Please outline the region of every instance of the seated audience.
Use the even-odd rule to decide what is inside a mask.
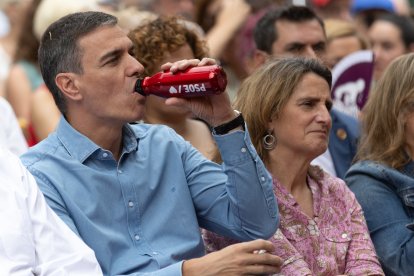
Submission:
[[[18,158],[0,145],[0,219],[1,223],[0,232],[0,275],[37,275],[41,276],[54,275],[102,275],[102,272],[92,250],[83,243],[48,206],[33,177],[23,166]]]
[[[196,99],[169,98],[165,103],[187,109],[212,126],[223,161],[221,166],[207,159],[180,136],[164,125],[128,124],[143,119],[145,97],[134,91],[135,85],[144,68],[133,56],[133,43],[118,25],[116,17],[100,12],[81,12],[68,15],[55,22],[44,32],[39,50],[39,63],[44,80],[62,114],[57,130],[22,156],[23,162],[35,177],[49,205],[94,251],[105,275],[215,275],[272,274],[280,272],[281,258],[270,253],[274,249],[272,243],[266,240],[276,231],[278,224],[278,210],[272,190],[272,180],[252,145],[242,116],[233,110],[227,93]],[[206,256],[199,226],[246,242]],[[206,58],[202,60],[193,59],[164,64],[161,69],[175,73],[190,67],[216,64],[213,59]],[[255,254],[264,249],[267,253]]]
[[[373,242],[386,275],[412,275],[414,270],[414,225],[413,221],[414,207],[414,161],[414,54],[408,54],[400,57],[391,63],[380,79],[363,110],[362,121],[362,135],[356,158],[358,162],[351,167],[346,176],[346,182],[355,194],[363,209]]]
[[[280,227],[271,239],[275,249],[274,253],[284,260],[281,275],[383,275],[366,224],[362,210],[355,197],[343,181],[328,174],[318,167],[310,164],[312,160],[327,149],[331,120],[329,112],[332,105],[330,94],[331,74],[328,68],[322,65],[315,59],[291,58],[270,61],[245,80],[240,89],[234,107],[244,114],[254,146],[273,178],[274,192],[277,198],[280,212]],[[234,242],[211,233],[204,233],[205,241],[210,251],[220,249]]]
[[[134,55],[144,67],[144,76],[150,76],[161,70],[161,65],[170,62],[174,62],[185,59],[192,59],[196,58],[200,60],[208,55],[203,41],[194,32],[187,28],[184,22],[173,18],[160,18],[136,28],[129,33],[129,37],[132,41],[134,45]],[[144,122],[152,124],[163,124],[172,128],[186,140],[188,141],[206,157],[212,160],[219,161],[219,157],[214,158],[217,152],[215,143],[211,134],[209,127],[202,121],[193,119],[190,110],[169,106],[165,104],[166,99],[153,95],[149,95],[146,99],[145,103]]]

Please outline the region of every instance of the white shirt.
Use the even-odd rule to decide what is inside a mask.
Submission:
[[[8,149],[13,153],[19,156],[27,151],[28,148],[27,143],[17,120],[14,112],[12,108],[8,102],[4,98],[0,97],[0,146],[4,147]]]
[[[337,176],[336,171],[334,166],[332,157],[329,151],[329,149],[327,149],[324,153],[314,159],[311,163],[312,165],[316,165],[320,167],[326,172],[330,174],[332,176]]]
[[[2,147],[0,151],[0,275],[26,276],[33,275],[103,275],[92,250],[83,243],[57,216],[48,206],[33,177],[23,166],[17,156]]]

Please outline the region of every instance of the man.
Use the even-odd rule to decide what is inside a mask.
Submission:
[[[48,206],[34,179],[21,163],[17,156],[0,146],[0,275],[103,275],[92,250],[85,245],[56,215]]]
[[[323,22],[311,9],[301,6],[292,6],[275,11],[270,11],[260,19],[255,28],[254,33],[254,38],[257,49],[254,56],[254,63],[256,68],[266,62],[266,60],[272,56],[278,57],[301,56],[324,60],[326,52],[326,37]],[[328,149],[325,153],[314,160],[313,163],[321,166],[324,170],[333,175],[343,179],[352,162],[353,157],[356,153],[356,141],[359,134],[358,123],[355,119],[339,111],[332,109],[330,113],[332,118],[332,128],[330,133]]]
[[[116,17],[100,12],[73,13],[62,18],[49,27],[42,38],[39,53],[39,62],[43,77],[63,116],[56,131],[22,157],[23,162],[34,175],[50,206],[94,251],[105,275],[139,275],[144,272],[153,275],[215,275],[226,273],[231,275],[254,274],[273,274],[280,270],[281,259],[268,253],[274,250],[270,242],[262,240],[251,241],[205,256],[199,226],[241,240],[267,238],[273,234],[278,224],[278,212],[272,189],[272,180],[253,148],[242,117],[232,110],[227,94],[189,100],[172,98],[165,103],[191,109],[194,114],[215,127],[215,137],[224,162],[223,167],[208,161],[188,143],[170,129],[161,125],[127,124],[142,119],[145,97],[133,91],[138,76],[144,68],[132,55],[132,43],[121,28],[116,25]],[[185,60],[163,65],[162,69],[174,72],[193,66],[211,65],[212,59]]]

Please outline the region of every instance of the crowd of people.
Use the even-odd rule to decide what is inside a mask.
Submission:
[[[414,103],[414,13],[408,0],[251,0],[1,0],[0,5],[0,234],[0,275],[373,275],[412,275],[414,271]],[[188,98],[145,96],[135,91],[137,80],[163,71],[173,75],[193,68],[219,64],[227,78],[226,90],[220,94]],[[360,51],[372,51],[373,61],[368,99],[355,116],[349,116],[337,108],[333,96],[334,72],[344,59]],[[353,75],[367,75],[355,66]]]

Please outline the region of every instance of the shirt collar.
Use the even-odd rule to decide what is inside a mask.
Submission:
[[[78,160],[82,163],[93,154],[97,151],[102,150],[100,147],[87,137],[79,132],[71,126],[62,115],[59,124],[56,130],[57,136],[58,138],[69,154]],[[124,141],[123,152],[130,152],[137,148],[139,139],[145,136],[146,132],[144,129],[136,128],[132,128],[128,123],[124,127],[123,131]]]

